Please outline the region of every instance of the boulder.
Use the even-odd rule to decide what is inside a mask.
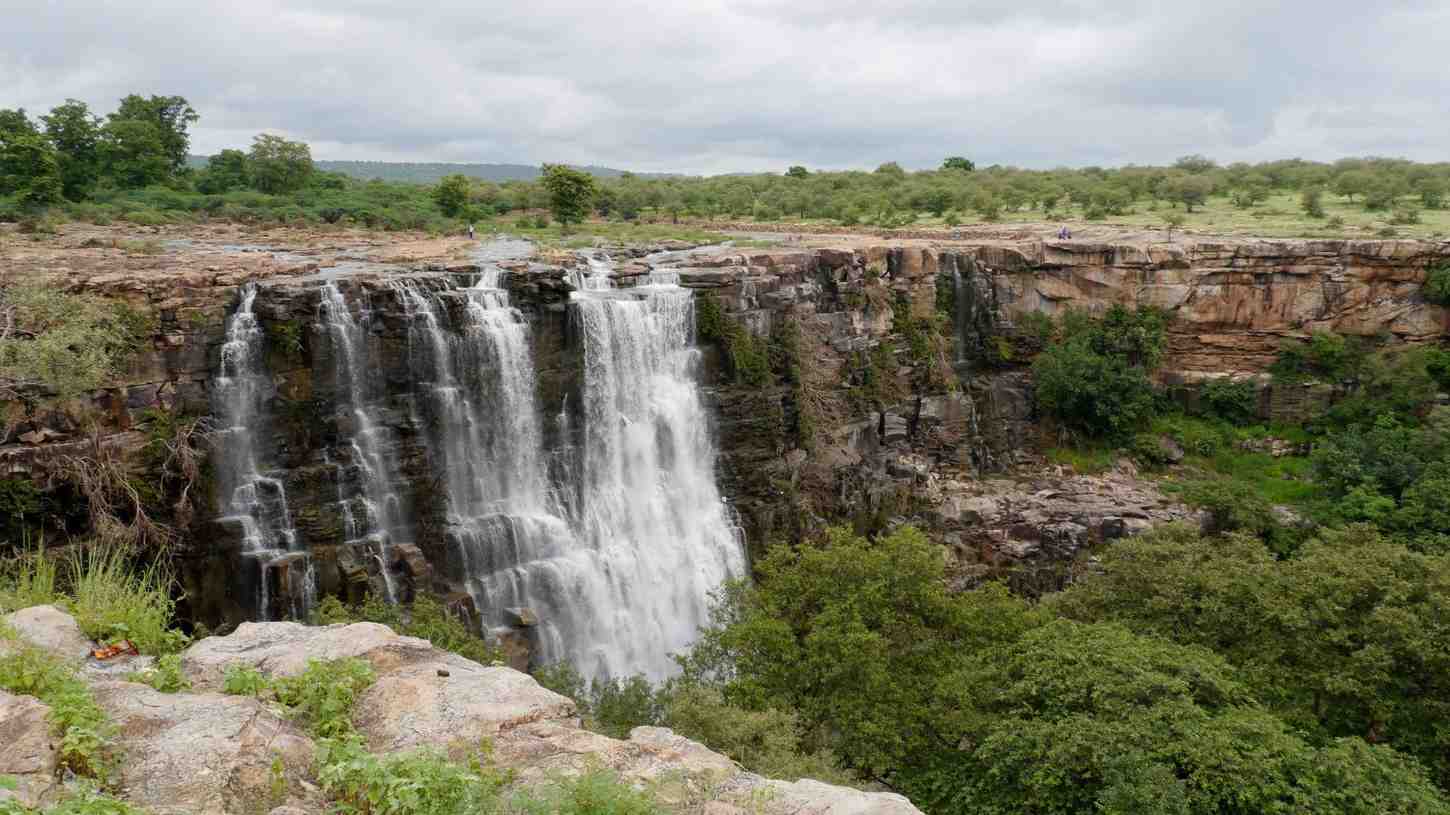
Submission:
[[[10,777],[17,783],[13,790],[0,789],[0,801],[13,798],[25,807],[38,807],[49,798],[55,789],[58,766],[57,740],[53,736],[48,719],[51,708],[33,697],[16,695],[0,690],[0,743],[5,746],[0,752],[0,777]]]
[[[121,758],[119,777],[123,798],[155,815],[253,815],[286,803],[288,794],[302,790],[315,754],[313,742],[295,727],[255,698],[211,693],[163,694],[143,685],[125,682],[101,682],[93,686],[98,702],[118,727]]]
[[[5,617],[3,621],[16,631],[21,638],[60,657],[79,661],[87,658],[95,644],[82,633],[73,617],[54,605],[42,605],[19,610]]]
[[[484,738],[492,739],[523,724],[543,722],[577,725],[575,702],[542,687],[531,676],[506,667],[486,667],[454,655],[437,652],[436,658],[381,673],[376,682],[357,699],[354,721],[375,751],[395,751],[421,745],[474,747]]]
[[[269,676],[289,676],[303,673],[309,660],[331,660],[354,657],[366,659],[379,674],[416,662],[436,659],[440,653],[426,640],[398,635],[385,625],[370,623],[341,624],[319,627],[290,622],[244,623],[228,636],[206,638],[193,645],[182,654],[182,668],[197,690],[221,690],[226,667],[233,664],[248,665]]]

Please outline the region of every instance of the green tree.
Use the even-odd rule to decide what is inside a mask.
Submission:
[[[1091,437],[1121,438],[1143,426],[1155,413],[1155,401],[1151,383],[1143,369],[1128,364],[1126,360],[1108,357],[1095,352],[1087,343],[1073,341],[1052,346],[1039,354],[1033,365],[1037,402],[1043,412],[1053,417],[1065,426]]]
[[[943,170],[954,170],[966,172],[971,172],[975,170],[975,164],[970,160],[961,156],[954,156],[944,159],[941,168]]]
[[[1174,167],[1185,172],[1196,175],[1201,175],[1217,168],[1217,164],[1212,160],[1200,154],[1195,154],[1181,157],[1175,161]]]
[[[160,131],[154,123],[141,120],[112,118],[101,128],[100,151],[104,173],[122,188],[139,188],[159,183],[170,176],[171,166]]]
[[[101,139],[101,119],[90,112],[86,103],[68,98],[65,103],[52,109],[49,115],[42,117],[47,137],[56,148],[64,196],[69,200],[78,201],[85,199],[100,177],[101,165],[100,143]]]
[[[302,188],[310,179],[314,169],[309,147],[305,142],[289,141],[279,136],[268,134],[260,134],[255,137],[247,159],[247,165],[252,185],[260,191],[275,194],[292,192]]]
[[[567,229],[569,225],[581,223],[585,219],[592,208],[596,187],[595,179],[587,173],[561,164],[543,164],[541,183],[548,193],[550,210],[556,220]]]
[[[803,179],[809,177],[809,172],[806,167],[799,165],[792,165],[787,171],[785,175],[790,178]]]
[[[1167,241],[1171,242],[1174,228],[1181,228],[1184,224],[1186,220],[1182,214],[1174,212],[1165,214],[1162,218],[1166,228]]]
[[[449,217],[457,217],[467,205],[470,199],[471,182],[467,176],[460,174],[451,174],[441,179],[434,189],[432,195],[434,201],[442,212]]]
[[[58,157],[53,146],[42,136],[20,130],[0,131],[0,195],[15,195],[26,208],[42,208],[61,200],[63,190]]]
[[[929,811],[952,813],[1029,813],[1068,815],[1086,812],[1198,814],[1284,812],[1445,812],[1448,804],[1412,760],[1353,738],[1319,750],[1257,704],[1230,664],[1206,649],[1139,635],[1112,624],[1084,624],[1061,620],[1026,633],[1021,640],[978,655],[946,685],[937,727],[959,736],[958,749],[939,751],[901,773],[903,786]]]
[[[1352,202],[1355,195],[1366,193],[1374,183],[1374,176],[1365,170],[1351,170],[1342,173],[1335,178],[1334,185],[1335,193],[1345,197]]]
[[[940,712],[934,705],[942,682],[964,665],[970,655],[1017,637],[1036,621],[1027,606],[996,585],[958,596],[947,592],[941,549],[916,530],[905,526],[872,542],[837,528],[817,545],[772,548],[758,565],[756,585],[734,584],[723,597],[712,624],[685,663],[687,677],[701,684],[721,683],[727,700],[746,709],[796,711],[806,729],[830,734],[830,746],[851,765],[877,775],[908,764],[913,756],[955,745],[955,739],[939,727]]]
[[[1287,559],[1277,561],[1257,539],[1238,535],[1204,538],[1186,527],[1172,527],[1116,543],[1101,552],[1101,570],[1048,602],[1055,611],[1078,620],[1117,622],[1142,635],[1167,637],[1182,644],[1211,648],[1237,666],[1259,701],[1294,725],[1322,737],[1355,737],[1390,745],[1425,762],[1443,785],[1450,777],[1450,734],[1440,725],[1450,713],[1450,620],[1440,610],[1450,606],[1450,559],[1415,553],[1363,525],[1323,532]]]
[[[1169,187],[1169,196],[1172,201],[1184,204],[1187,212],[1192,214],[1194,207],[1204,204],[1209,196],[1213,191],[1213,184],[1210,179],[1201,175],[1187,175],[1174,180]]]
[[[185,166],[189,148],[189,127],[199,120],[199,116],[182,96],[153,96],[148,97],[132,94],[123,98],[115,112],[107,118],[112,122],[124,120],[146,122],[154,126],[163,154],[166,158],[168,174],[178,172]]]
[[[888,161],[878,166],[874,173],[885,178],[895,181],[904,179],[906,175],[905,170],[896,161]]]
[[[207,194],[219,194],[248,187],[250,183],[250,177],[247,154],[242,151],[234,149],[225,149],[207,159],[207,166],[198,178],[196,184],[198,191]]]
[[[0,109],[0,137],[19,135],[39,135],[39,130],[23,108],[17,109]]]
[[[1316,187],[1309,187],[1302,192],[1300,202],[1302,211],[1311,218],[1323,218],[1326,214],[1323,203],[1322,189]]]

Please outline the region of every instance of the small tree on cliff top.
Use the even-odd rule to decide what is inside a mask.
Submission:
[[[582,222],[591,209],[596,192],[595,179],[587,173],[561,164],[543,164],[541,182],[549,193],[550,209],[554,217],[566,230],[570,225]]]

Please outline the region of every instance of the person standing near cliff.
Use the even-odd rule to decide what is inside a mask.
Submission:
[[[467,235],[470,240],[475,240],[475,231],[474,226],[471,222],[467,228]]]

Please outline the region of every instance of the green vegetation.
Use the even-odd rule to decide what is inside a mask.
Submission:
[[[1033,362],[1038,402],[1043,411],[1070,430],[1094,438],[1121,438],[1150,420],[1158,409],[1149,375],[1156,368],[1165,348],[1165,317],[1160,311],[1143,306],[1133,311],[1115,303],[1101,319],[1071,312],[1063,317],[1059,339],[1048,346]]]
[[[154,668],[130,674],[127,680],[145,684],[162,693],[175,693],[191,689],[191,683],[184,675],[179,654],[173,653],[160,656]]]
[[[1423,237],[1450,233],[1446,189],[1450,187],[1450,165],[1358,157],[1327,164],[1293,160],[1221,167],[1201,156],[1188,156],[1171,166],[1029,170],[1000,166],[978,168],[968,157],[949,156],[937,170],[910,172],[890,161],[871,171],[825,172],[794,166],[782,173],[707,177],[655,176],[560,165],[500,168],[313,161],[307,145],[261,133],[249,151],[225,150],[191,167],[185,153],[197,115],[180,96],[127,97],[104,120],[70,99],[35,122],[22,110],[0,110],[0,218],[19,219],[57,206],[76,219],[156,225],[211,217],[255,223],[352,223],[372,228],[446,231],[509,212],[550,210],[566,232],[593,214],[606,221],[791,221],[803,225],[951,228],[968,212],[987,222],[1086,220],[1143,229],[1182,228],[1267,235],[1387,234]]]
[[[592,210],[597,190],[593,177],[584,172],[560,164],[544,164],[542,170],[541,184],[548,191],[550,212],[566,231],[572,225],[582,222]]]
[[[41,392],[63,400],[98,387],[119,373],[154,331],[152,320],[118,301],[65,293],[47,282],[17,282],[0,278],[0,396],[12,399]]]
[[[412,604],[406,606],[394,605],[370,596],[361,606],[347,607],[334,596],[325,597],[315,610],[312,622],[324,625],[340,623],[373,622],[387,625],[402,635],[425,639],[441,649],[453,652],[484,665],[503,664],[503,654],[496,646],[482,639],[462,620],[448,611],[440,601],[431,595],[421,593]]]
[[[1428,270],[1422,290],[1427,301],[1443,306],[1450,306],[1450,264],[1441,264],[1433,267]]]
[[[421,749],[379,757],[368,752],[359,736],[322,740],[318,752],[319,777],[323,790],[334,803],[334,812],[356,815],[473,815],[496,812],[500,809],[502,789],[508,779],[505,774],[484,767],[477,757],[464,764],[452,762],[439,750]]]
[[[56,604],[71,612],[85,635],[104,644],[129,639],[143,654],[163,655],[177,652],[187,644],[187,637],[172,627],[174,606],[172,573],[159,560],[139,567],[127,551],[117,547],[76,544],[67,558],[57,562],[42,548],[16,556],[0,568],[0,611],[7,612],[35,605]]]
[[[5,648],[0,653],[0,688],[13,693],[34,696],[51,707],[50,720],[58,738],[60,759],[65,768],[77,774],[105,781],[113,768],[114,758],[106,743],[114,734],[114,727],[96,701],[88,686],[76,673],[75,667],[39,648],[16,641],[12,633],[0,628],[0,644]]]
[[[24,808],[14,799],[0,799],[0,815],[145,815],[142,810],[135,808],[124,802],[82,784],[77,784],[74,789],[70,790],[62,801],[42,810]]]

